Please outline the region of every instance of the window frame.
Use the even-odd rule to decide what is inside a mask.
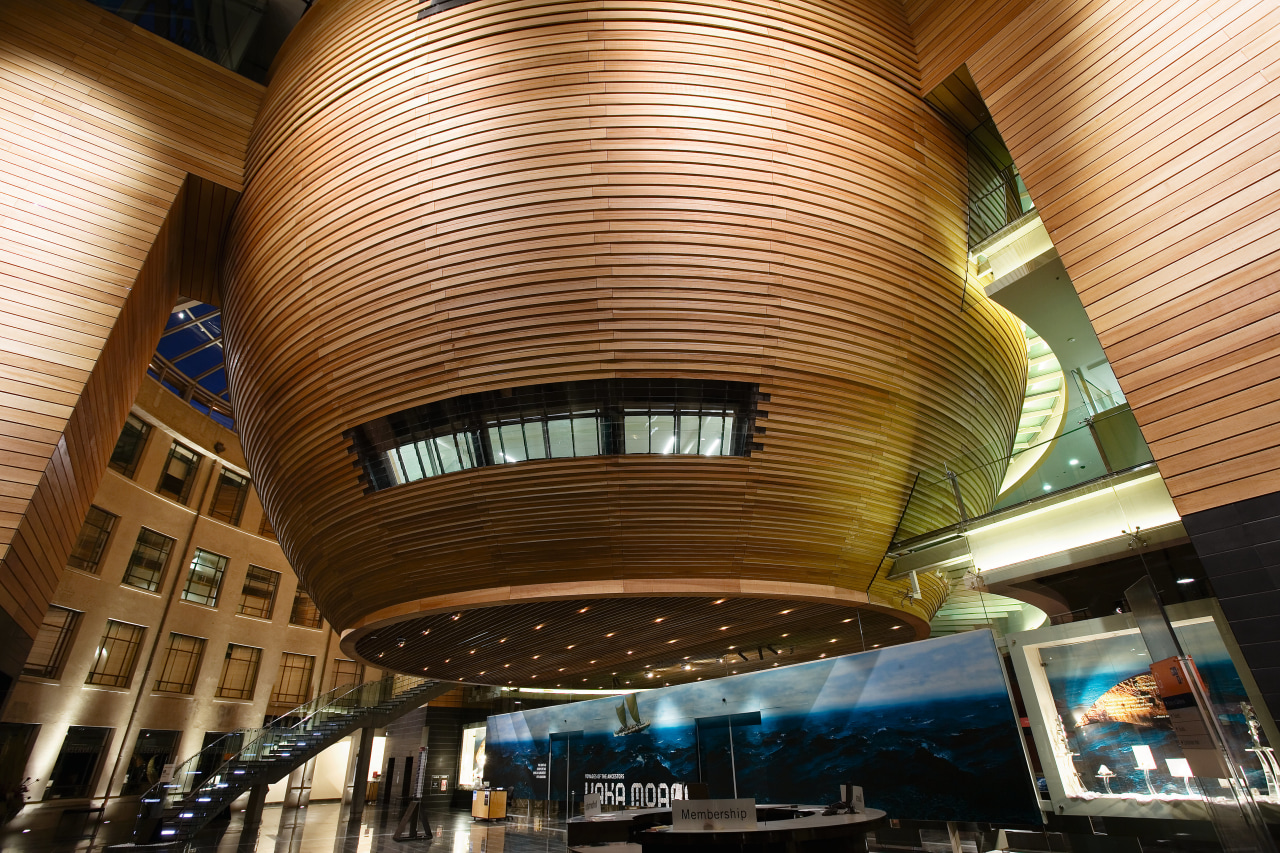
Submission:
[[[300,585],[295,591],[294,600],[290,610],[289,625],[309,629],[321,629],[324,623],[324,619],[312,597]],[[300,602],[305,602],[304,612],[313,612],[315,616],[315,624],[311,624],[310,621],[296,621],[300,618],[299,607]]]
[[[285,651],[281,653],[280,660],[268,704],[296,707],[309,701],[311,690],[315,675],[315,656]],[[298,688],[289,694],[283,692],[286,686]],[[294,673],[305,673],[300,675],[295,684]]]
[[[134,479],[139,464],[149,440],[153,426],[130,412],[126,419],[108,462],[108,467],[113,470],[130,479]],[[133,445],[133,456],[126,461],[120,460],[116,457],[121,451],[131,426],[139,434]]]
[[[76,542],[68,559],[67,568],[93,575],[99,575],[102,557],[119,516],[92,504],[77,536]],[[91,530],[98,530],[91,544],[85,545],[89,538],[86,533]],[[105,517],[105,525],[95,523],[95,512]],[[83,550],[89,554],[77,554]],[[73,564],[78,560],[82,565]]]
[[[259,566],[251,564],[247,570],[237,614],[270,621],[274,615],[274,608],[278,594],[282,573]],[[250,587],[255,571],[271,576],[270,594],[266,599],[265,608],[258,608],[259,612],[251,612],[245,608],[249,599]]]
[[[129,689],[137,664],[141,647],[145,639],[147,627],[120,620],[107,619],[104,631],[85,681],[85,685]],[[122,643],[127,662],[123,667],[108,666],[115,660],[119,659],[117,645]],[[133,628],[128,636],[112,636],[113,629]]]
[[[171,631],[165,651],[165,656],[153,687],[155,691],[185,695],[192,695],[198,677],[207,643],[206,638]],[[170,679],[174,668],[179,662],[175,659],[175,655],[184,655],[185,659],[180,662],[184,668],[184,682]],[[194,641],[194,648],[177,649],[174,641]],[[177,687],[165,685],[178,685]]]
[[[150,528],[144,526],[140,529],[120,584],[154,594],[158,594],[163,583],[176,540]],[[151,544],[143,545],[142,541],[148,533],[164,541],[166,547],[160,560],[161,564],[156,574],[153,588],[132,581],[131,578],[135,576],[135,570],[142,564],[138,559],[138,555],[141,548],[157,549],[156,545]]]
[[[189,565],[188,576],[180,597],[185,602],[216,609],[220,596],[221,586],[225,579],[229,558],[203,548],[196,548]],[[197,570],[213,569],[213,580],[203,584],[212,591],[204,594],[193,592],[193,585],[196,581]],[[200,561],[206,555],[214,557],[221,561],[217,566]]]
[[[157,494],[170,498],[183,505],[187,505],[203,459],[201,454],[176,439],[171,445],[163,467],[155,490]],[[186,475],[182,478],[176,489],[167,487],[166,480],[174,475],[170,473],[170,467],[176,459],[185,462],[188,468]],[[183,453],[189,455],[189,459],[182,460]]]
[[[224,658],[224,663],[215,693],[218,698],[252,701],[255,694],[259,678],[263,648],[233,643],[228,643]],[[242,660],[248,663],[248,677],[241,682],[243,686],[237,688],[229,687],[227,682],[232,660]],[[246,650],[254,653],[246,658],[233,658],[234,650],[238,649]]]
[[[27,658],[21,670],[21,674],[56,680],[61,678],[68,654],[73,643],[83,612],[51,603],[47,610]],[[51,643],[48,661],[40,667],[38,672],[33,670],[31,657],[41,648],[41,636],[50,625],[50,616],[56,611],[66,614],[61,625],[57,626],[58,633]]]
[[[210,517],[238,527],[242,521],[243,513],[252,484],[248,477],[228,468],[224,465],[219,469],[213,495],[209,504],[208,513]],[[224,491],[230,488],[235,488],[235,494],[231,496],[229,501],[231,505],[228,509],[221,506]]]

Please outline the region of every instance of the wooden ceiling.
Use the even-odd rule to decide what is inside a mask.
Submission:
[[[660,686],[752,671],[882,647],[916,639],[923,626],[881,611],[811,602],[764,599],[688,597],[654,597],[551,602],[439,613],[379,627],[343,644],[374,666],[471,683],[590,689]]]
[[[991,504],[1025,384],[1025,345],[1017,323],[971,288],[964,312],[964,140],[916,96],[911,41],[898,3],[825,4],[584,1],[561,6],[478,0],[421,21],[401,0],[355,0],[312,8],[280,56],[251,143],[248,184],[233,219],[223,303],[231,385],[249,463],[284,550],[324,613],[340,629],[371,627],[444,610],[606,597],[614,583],[639,620],[659,618],[666,597],[724,595],[881,607],[926,622],[938,598],[907,599],[906,584],[877,572],[918,470],[958,465],[971,514]],[[764,396],[751,458],[640,455],[538,460],[451,473],[365,495],[343,431],[389,413],[463,393],[613,376],[713,378],[758,383]],[[950,494],[924,495],[912,521],[930,530],[955,514]]]

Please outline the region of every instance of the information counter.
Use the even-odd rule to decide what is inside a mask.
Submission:
[[[868,809],[862,814],[823,815],[824,806],[798,805],[758,805],[757,810],[757,825],[755,829],[715,830],[673,830],[671,809],[627,810],[571,819],[568,823],[568,846],[629,841],[640,845],[643,851],[686,850],[748,851],[752,853],[792,853],[839,853],[866,850],[866,833],[882,823],[886,816],[883,810]]]
[[[504,790],[485,790],[481,789],[473,792],[471,813],[474,819],[491,820],[505,819],[507,815],[506,801],[508,793]]]

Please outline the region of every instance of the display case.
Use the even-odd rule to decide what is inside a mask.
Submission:
[[[1044,805],[1060,814],[1206,819],[1204,797],[1229,795],[1223,780],[1195,777],[1183,753],[1161,697],[1148,650],[1132,617],[1126,613],[1008,635],[1008,646],[1050,798]],[[1272,744],[1280,743],[1280,737],[1216,602],[1210,599],[1169,606],[1167,611],[1182,649],[1192,659],[1208,693],[1231,760],[1242,768],[1251,795],[1269,818],[1280,817],[1280,770]]]

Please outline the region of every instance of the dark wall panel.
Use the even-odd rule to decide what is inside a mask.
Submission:
[[[1280,706],[1280,496],[1279,492],[1244,500],[1184,516],[1183,521],[1254,677],[1274,717]]]

